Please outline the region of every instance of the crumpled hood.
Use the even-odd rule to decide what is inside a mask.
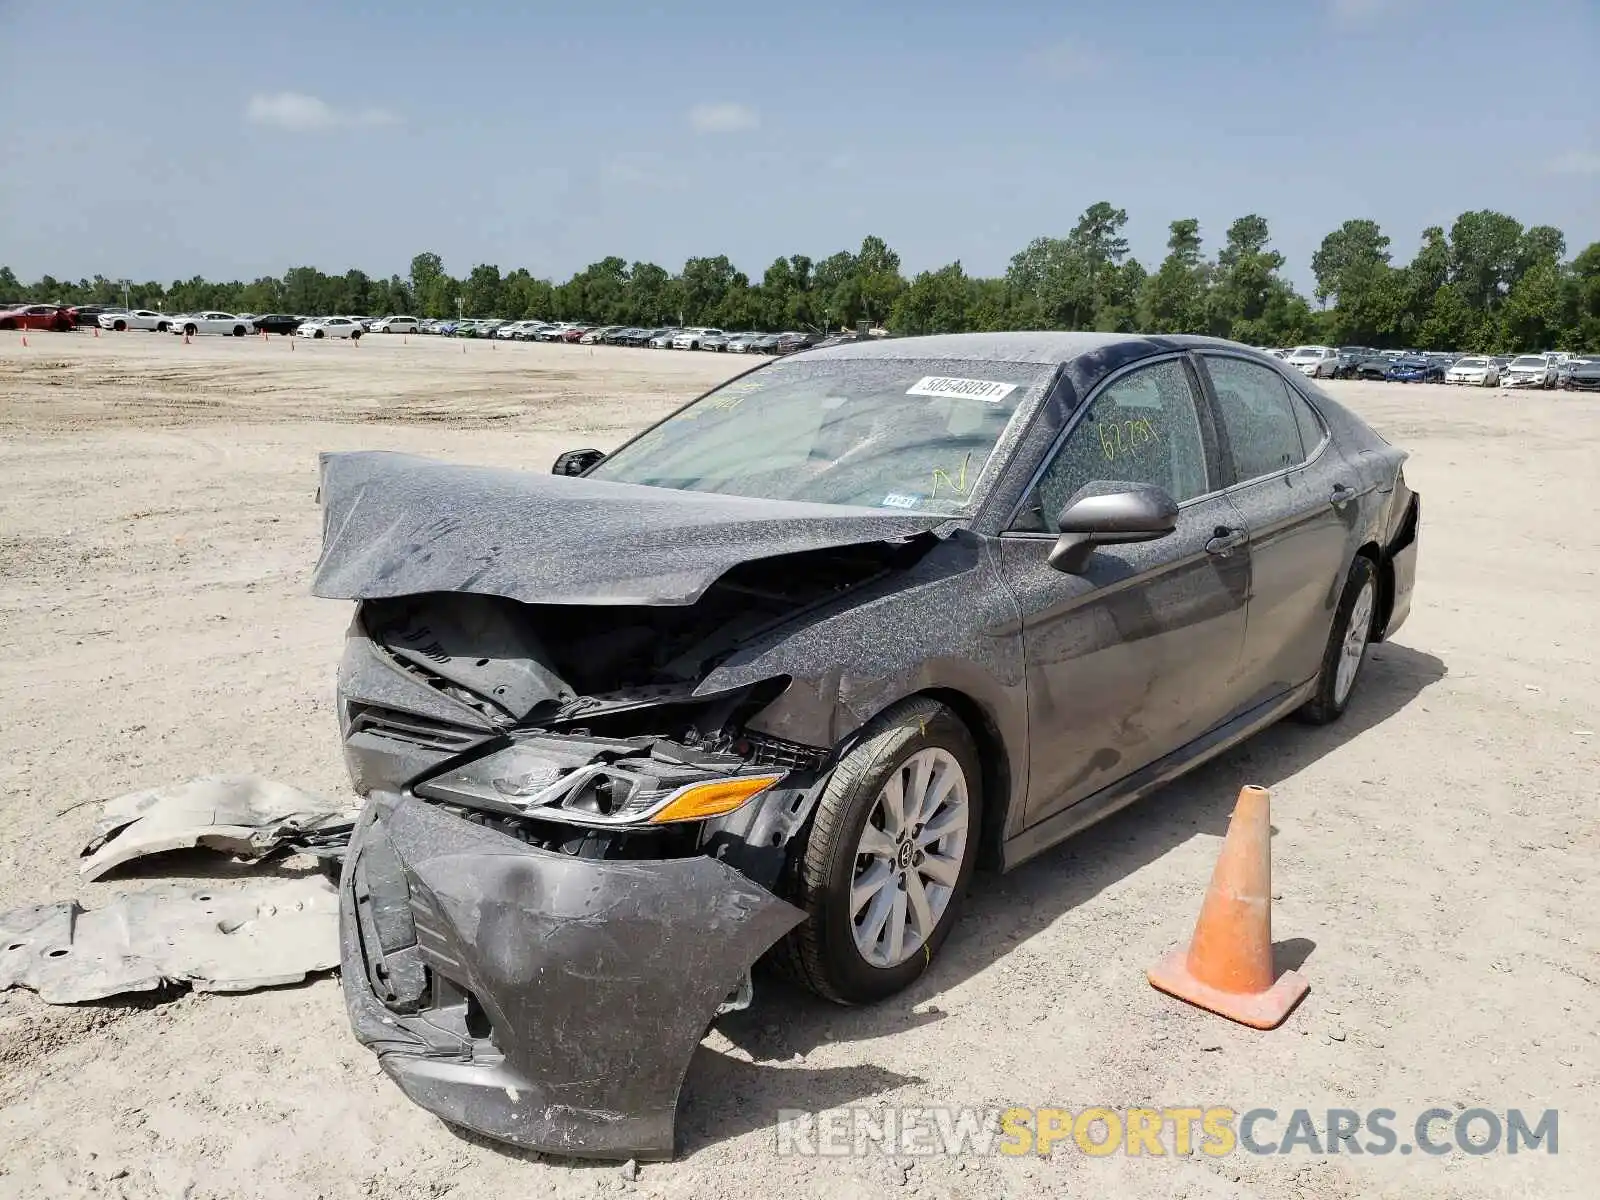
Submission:
[[[804,551],[909,538],[951,521],[945,516],[680,491],[517,470],[461,466],[393,452],[323,453],[319,494],[324,508],[323,546],[312,584],[313,595],[338,599],[370,599],[436,592],[494,594],[530,604],[692,605],[721,575],[739,563]]]

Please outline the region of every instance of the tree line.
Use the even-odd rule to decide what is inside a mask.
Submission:
[[[430,317],[536,318],[647,326],[683,324],[769,330],[850,327],[864,320],[898,334],[1039,329],[1203,333],[1271,347],[1304,342],[1498,352],[1555,348],[1600,352],[1600,242],[1567,259],[1564,233],[1489,210],[1462,213],[1449,228],[1428,227],[1408,262],[1396,262],[1390,239],[1373,220],[1350,219],[1326,236],[1312,258],[1314,296],[1305,298],[1282,274],[1285,258],[1271,247],[1268,220],[1253,213],[1231,222],[1215,255],[1207,255],[1198,219],[1171,222],[1166,255],[1152,272],[1129,253],[1126,212],[1102,201],[1088,207],[1065,237],[1038,237],[1013,256],[1003,276],[968,276],[959,261],[905,278],[898,255],[877,235],[819,261],[802,254],[777,258],[756,281],[722,255],[690,258],[676,274],[654,263],[605,257],[560,283],[490,264],[477,264],[463,278],[449,275],[437,253],[418,253],[405,276],[375,277],[355,268],[335,276],[305,265],[253,281],[213,282],[197,277],[165,284],[96,278],[70,282],[45,276],[29,286],[0,266],[0,300],[66,303],[120,303],[167,310],[287,311],[307,315],[404,313]]]

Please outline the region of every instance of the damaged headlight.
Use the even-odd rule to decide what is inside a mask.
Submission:
[[[649,826],[710,819],[731,813],[782,780],[783,773],[753,770],[737,755],[704,752],[657,739],[610,739],[542,735],[525,738],[415,786],[419,796],[586,826]]]

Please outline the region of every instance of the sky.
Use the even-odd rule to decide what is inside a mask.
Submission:
[[[877,233],[899,252],[907,275],[959,259],[970,274],[997,274],[1032,237],[1065,235],[1086,206],[1103,199],[1126,210],[1132,251],[1152,268],[1163,255],[1169,221],[1196,216],[1213,254],[1234,217],[1264,214],[1291,279],[1309,291],[1309,259],[1324,235],[1348,217],[1378,220],[1405,262],[1427,226],[1485,206],[1565,231],[1570,255],[1600,236],[1600,0],[1121,0],[1117,3],[939,0],[801,4],[572,2],[188,3],[102,5],[0,0],[0,257],[21,276],[250,279],[299,265],[404,275],[414,254],[433,249],[457,276],[484,262],[559,279],[608,254],[679,268],[689,255],[725,253],[755,280],[777,255],[825,256]]]

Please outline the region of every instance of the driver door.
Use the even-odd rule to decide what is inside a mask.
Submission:
[[[1225,718],[1236,703],[1250,573],[1248,539],[1236,510],[1220,491],[1216,440],[1189,363],[1181,355],[1140,364],[1106,381],[1052,452],[1001,543],[1001,570],[1020,607],[1029,699],[1030,774],[1025,825],[1044,820],[1188,743]],[[1180,505],[1176,530],[1158,541],[1098,547],[1079,574],[1064,574],[1047,562],[1059,512],[1079,489],[1092,483],[1101,491],[1118,482],[1153,484],[1167,490]]]

